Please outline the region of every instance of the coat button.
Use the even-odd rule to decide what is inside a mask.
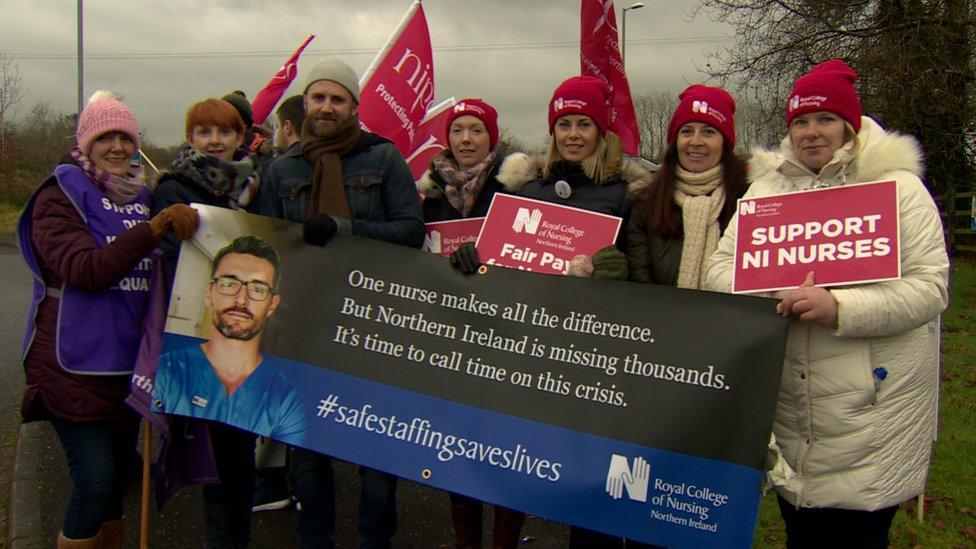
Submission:
[[[800,374],[800,378],[801,380],[805,380],[806,378],[806,374],[805,372],[801,372]]]

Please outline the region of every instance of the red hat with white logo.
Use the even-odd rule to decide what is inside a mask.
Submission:
[[[853,85],[857,78],[857,73],[840,59],[832,59],[819,64],[797,80],[788,98],[786,118],[788,129],[795,117],[806,113],[822,111],[832,112],[851,124],[856,132],[860,130],[862,110],[857,93]]]
[[[556,121],[563,116],[577,114],[589,116],[603,133],[607,132],[609,121],[609,91],[605,83],[598,78],[587,76],[578,76],[567,79],[556,88],[550,101],[548,117],[550,134],[553,133]]]
[[[448,116],[445,128],[445,138],[449,140],[451,125],[459,117],[468,115],[476,117],[483,122],[489,136],[490,142],[489,150],[494,150],[499,138],[499,133],[497,119],[497,111],[489,104],[480,99],[474,98],[467,98],[462,100],[452,107]]]
[[[669,143],[674,143],[679,129],[686,124],[692,122],[700,122],[716,128],[733,148],[736,142],[736,135],[734,117],[736,106],[734,98],[725,89],[698,84],[688,86],[679,96],[679,103],[669,123],[667,137]]]

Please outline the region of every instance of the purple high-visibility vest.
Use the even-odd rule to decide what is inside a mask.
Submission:
[[[62,284],[61,288],[46,287],[31,239],[34,207],[40,188],[29,201],[18,223],[19,249],[34,278],[33,294],[22,352],[25,360],[36,331],[36,316],[40,303],[46,298],[60,300],[57,320],[56,353],[60,366],[71,373],[95,375],[113,375],[128,374],[133,371],[141,336],[141,323],[148,303],[151,260],[148,256],[109,289],[99,292],[87,292]],[[144,188],[132,203],[119,206],[106,197],[78,166],[63,164],[55,168],[53,178],[81,216],[99,248],[106,246],[117,236],[137,224],[149,220],[149,190]]]

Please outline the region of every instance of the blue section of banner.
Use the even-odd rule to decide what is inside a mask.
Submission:
[[[493,412],[288,360],[277,359],[279,369],[300,391],[310,422],[307,448],[394,474],[398,476],[558,521],[646,542],[676,547],[750,547],[757,515],[762,477],[761,471],[739,465],[651,448]],[[165,351],[200,343],[199,339],[166,333],[164,345]],[[647,418],[647,421],[673,422],[675,430],[692,431],[696,428],[674,417]]]

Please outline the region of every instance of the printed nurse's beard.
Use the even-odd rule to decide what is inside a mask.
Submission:
[[[219,313],[212,313],[212,320],[215,327],[227,338],[245,341],[249,341],[259,334],[263,326],[263,322],[259,322],[254,319],[254,315],[245,307],[238,307],[234,306],[225,309]],[[251,320],[250,324],[239,321],[225,321],[225,315],[229,313],[237,313],[247,315]]]

